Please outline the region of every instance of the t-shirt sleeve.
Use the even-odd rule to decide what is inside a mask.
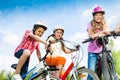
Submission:
[[[55,40],[54,37],[50,36],[47,41],[48,44],[50,40]]]
[[[31,32],[33,31],[27,30],[25,32],[24,38],[28,38],[29,35],[34,33]]]
[[[90,28],[91,30],[91,24],[89,22],[87,26],[87,32]]]

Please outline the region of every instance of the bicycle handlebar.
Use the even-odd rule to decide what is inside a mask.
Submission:
[[[115,33],[114,31],[110,31],[111,35],[108,35],[108,34],[102,37],[99,38],[102,38],[114,36],[112,37],[116,38],[118,36],[120,36],[120,33]],[[87,39],[86,39],[83,41],[82,42],[83,44],[91,41],[95,39],[89,38]]]
[[[46,51],[46,53],[44,57],[39,59],[41,61],[45,60],[46,58],[46,57],[50,51],[49,49],[50,45],[54,42],[49,41],[49,43],[48,47]]]
[[[48,47],[46,51],[46,53],[44,57],[39,59],[41,61],[45,60],[47,55],[49,54],[47,53],[51,53],[52,54],[49,49],[50,45],[55,43],[58,42],[65,41],[69,42],[71,41],[63,40],[56,40],[54,41],[49,41],[49,43]],[[77,48],[75,49],[67,48],[70,49],[71,51],[75,51],[79,50],[80,45],[76,43],[78,45],[74,46]]]

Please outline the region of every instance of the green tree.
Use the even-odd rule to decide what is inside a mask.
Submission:
[[[0,79],[2,80],[6,80],[4,79],[8,80],[8,76],[6,74],[5,70],[2,70],[0,73]]]

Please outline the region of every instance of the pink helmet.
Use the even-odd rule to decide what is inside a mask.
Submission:
[[[93,17],[96,13],[100,13],[105,14],[105,12],[102,7],[98,6],[94,8],[93,11]]]

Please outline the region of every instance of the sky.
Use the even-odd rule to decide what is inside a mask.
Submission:
[[[61,25],[64,26],[65,31],[64,36],[63,36],[65,40],[67,40],[79,43],[83,49],[85,54],[84,58],[81,63],[81,66],[84,66],[84,61],[86,64],[87,58],[87,44],[82,44],[82,41],[88,37],[87,30],[86,32],[87,25],[92,19],[92,11],[94,7],[98,5],[103,7],[105,11],[105,18],[109,27],[110,27],[110,30],[113,30],[117,25],[120,21],[120,11],[119,13],[120,5],[120,1],[118,0],[0,0],[0,52],[0,70],[4,69],[8,70],[10,69],[10,65],[17,62],[18,61],[14,56],[14,51],[18,44],[19,44],[26,29],[32,30],[34,24],[39,21],[41,20],[45,22],[48,28],[48,29],[44,34],[42,37],[45,41],[50,34],[52,34],[53,30],[57,25]],[[35,64],[39,63],[37,61],[36,55],[34,53],[36,52],[34,52],[31,57],[31,61],[30,65],[32,68]],[[116,48],[119,49],[118,45],[119,46],[120,45],[119,41],[120,39],[118,38],[115,40],[114,40],[116,44]],[[41,44],[41,51],[44,55],[44,48],[43,50],[44,45]],[[67,64],[69,61],[70,60],[67,60]],[[66,54],[65,57],[67,56]]]

